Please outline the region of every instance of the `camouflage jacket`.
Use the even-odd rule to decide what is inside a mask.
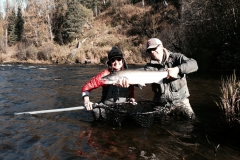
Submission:
[[[152,86],[152,90],[154,93],[153,101],[162,104],[166,104],[168,103],[173,104],[181,102],[184,99],[190,96],[189,90],[187,84],[186,78],[186,74],[194,72],[198,70],[198,66],[196,61],[194,59],[190,58],[187,57],[182,54],[178,53],[173,53],[164,49],[166,58],[164,62],[160,63],[159,62],[155,60],[151,60],[144,68],[146,70],[155,70],[164,71],[168,68],[178,67],[179,71],[178,78],[173,80],[167,79],[163,79],[163,84],[159,84],[153,83]]]

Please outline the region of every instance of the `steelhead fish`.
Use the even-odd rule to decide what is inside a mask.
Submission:
[[[143,88],[141,87],[146,85],[144,84],[158,83],[158,84],[162,83],[163,79],[167,77],[168,73],[167,71],[147,71],[140,69],[142,70],[137,69],[135,70],[127,69],[129,70],[123,70],[115,72],[103,77],[102,78],[104,84],[113,84],[117,83],[118,80],[124,78],[128,79],[128,83],[132,85],[137,85],[141,88]]]

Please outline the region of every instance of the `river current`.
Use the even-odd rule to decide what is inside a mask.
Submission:
[[[178,118],[165,118],[151,126],[146,128],[130,123],[126,123],[121,126],[115,126],[100,122],[94,122],[91,111],[81,110],[64,112],[29,115],[11,115],[14,113],[41,110],[64,108],[82,106],[81,89],[82,85],[92,77],[107,67],[105,66],[95,66],[83,65],[79,66],[71,65],[36,65],[6,64],[0,66],[0,152],[0,159],[5,160],[48,159],[60,160],[85,159],[91,159],[95,160],[99,159],[110,160],[114,159],[145,160],[200,159],[226,159],[231,160],[240,159],[240,138],[233,137],[231,133],[227,132],[221,122],[220,118],[219,109],[213,101],[214,97],[220,96],[220,83],[222,75],[230,75],[230,73],[212,72],[196,72],[188,75],[187,79],[190,92],[190,102],[197,118],[195,121],[189,121]],[[135,87],[135,97],[137,101],[144,100],[151,100],[152,96],[150,85],[148,85],[142,89]],[[91,101],[96,102],[100,100],[101,92],[100,88],[91,92]],[[129,66],[129,68],[137,68],[142,66]]]

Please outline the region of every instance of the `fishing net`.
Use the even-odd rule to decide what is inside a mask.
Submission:
[[[135,121],[138,124],[143,127],[149,127],[153,124],[155,120],[159,119],[161,116],[165,114],[165,111],[163,107],[157,106],[151,101],[141,101],[136,105],[134,105],[130,103],[125,103],[110,105],[106,105],[100,104],[95,107],[94,112],[95,118],[99,118],[101,117],[105,119],[121,126],[122,122],[127,119],[131,119]]]

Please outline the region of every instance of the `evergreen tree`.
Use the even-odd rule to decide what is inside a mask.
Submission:
[[[13,9],[11,13],[11,15],[10,13],[7,20],[8,22],[8,45],[10,45],[10,46],[15,44],[17,41],[17,35],[15,34],[16,32],[15,28],[16,24],[16,15],[14,9]]]
[[[63,24],[66,18],[65,14],[66,14],[67,5],[66,4],[66,0],[55,0],[55,9],[56,7],[54,14],[53,13],[52,25],[53,23],[52,28],[54,36],[54,41],[55,41],[61,45],[63,45],[63,39],[62,34],[63,28]]]
[[[94,15],[95,16],[96,16],[107,8],[107,6],[111,5],[110,4],[110,1],[104,0],[80,0],[80,3],[87,8],[92,10],[92,11]]]
[[[24,25],[24,21],[22,16],[22,12],[20,7],[18,7],[17,17],[16,20],[15,33],[17,37],[17,41],[21,41],[22,39],[23,29]]]
[[[87,18],[89,13],[89,10],[84,7],[78,0],[68,0],[67,4],[68,8],[66,12],[66,20],[63,25],[63,29],[62,34],[64,43],[66,44],[71,42],[75,39],[78,38],[80,33],[82,33],[83,26],[86,21]]]

